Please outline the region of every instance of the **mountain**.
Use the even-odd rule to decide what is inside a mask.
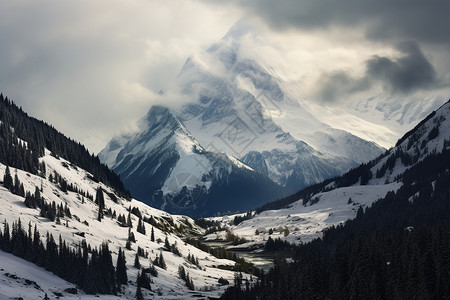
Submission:
[[[134,196],[152,206],[157,207],[173,213],[181,213],[193,216],[203,216],[225,211],[248,210],[260,204],[281,196],[283,189],[267,178],[257,173],[230,155],[208,151],[193,137],[182,123],[166,108],[153,106],[142,121],[142,128],[138,133],[126,139],[112,141],[100,154],[102,160],[109,163],[112,169],[120,175],[124,183]]]
[[[244,266],[243,261],[225,250],[219,251],[206,247],[203,252],[180,238],[189,236],[193,240],[204,232],[190,217],[174,215],[151,207],[128,196],[116,174],[100,163],[97,157],[88,154],[87,150],[78,143],[67,138],[49,125],[30,117],[8,99],[1,96],[0,101],[0,209],[0,258],[2,262],[0,270],[0,299],[44,299],[46,294],[50,299],[63,297],[69,299],[135,299],[139,290],[145,298],[200,299],[220,296],[225,287],[218,282],[233,281],[235,271],[247,271],[249,265]],[[180,126],[178,133],[184,132]],[[83,169],[85,164],[90,170]]]
[[[286,89],[284,80],[263,63],[246,56],[241,49],[248,39],[257,40],[248,25],[241,21],[234,25],[224,37],[205,52],[188,58],[178,76],[177,81],[186,104],[178,108],[166,109],[153,106],[143,120],[144,125],[136,133],[115,137],[110,142],[99,154],[100,159],[119,174],[132,195],[140,200],[170,212],[188,214],[192,216],[207,216],[215,213],[248,209],[281,197],[285,193],[292,193],[304,187],[341,174],[351,168],[380,155],[385,150],[373,142],[362,139],[346,131],[332,127],[322,121]]]
[[[312,114],[308,110],[286,87],[286,82],[271,68],[263,62],[257,60],[246,54],[244,45],[250,40],[259,45],[258,37],[254,35],[250,26],[241,20],[232,27],[222,40],[210,47],[206,52],[190,57],[181,70],[178,78],[186,99],[192,100],[175,112],[192,134],[207,148],[233,155],[252,168],[286,188],[290,192],[339,174],[362,162],[367,161],[382,153],[382,149],[374,143],[362,139],[349,133],[329,126]]]
[[[234,233],[249,240],[253,244],[260,244],[267,240],[269,229],[274,231],[273,237],[279,237],[291,243],[297,244],[310,241],[321,236],[326,229],[332,226],[336,226],[356,217],[359,209],[365,209],[372,206],[380,199],[389,198],[394,193],[401,193],[402,198],[412,201],[420,195],[422,186],[415,186],[415,182],[421,182],[426,178],[425,182],[432,183],[437,181],[443,172],[448,172],[449,167],[447,163],[450,147],[450,102],[448,102],[433,112],[397,141],[396,146],[374,160],[363,164],[338,177],[311,186],[288,197],[262,206],[254,212],[252,217],[230,228]],[[212,219],[223,222],[223,226],[233,224],[234,216],[226,216]],[[283,231],[286,227],[290,235],[284,236]],[[209,238],[215,238],[214,232]],[[259,234],[255,235],[257,229]]]
[[[309,188],[271,207],[290,203],[288,207],[274,211],[264,211],[254,218],[249,214],[238,218],[248,229],[257,227],[263,219],[271,219],[275,213],[281,214],[274,219],[279,220],[282,212],[295,214],[297,225],[303,226],[305,219],[317,217],[316,222],[328,222],[328,227],[320,232],[306,232],[318,236],[310,242],[294,246],[282,241],[291,235],[292,220],[285,220],[281,235],[273,229],[262,250],[267,255],[271,252],[276,254],[275,266],[269,270],[257,284],[243,290],[238,281],[224,293],[221,299],[282,299],[286,298],[317,299],[448,299],[450,294],[447,280],[450,269],[450,101],[424,119],[397,142],[396,146],[382,156],[339,177]],[[373,190],[388,190],[388,192],[376,199]],[[358,208],[349,215],[345,206]],[[316,212],[307,214],[308,207],[316,207]],[[337,223],[344,216],[351,218]],[[258,230],[257,235],[268,235]],[[272,225],[280,226],[280,222]],[[316,226],[312,222],[309,227]],[[289,259],[282,259],[283,255]]]
[[[363,124],[362,119],[373,124],[372,129],[362,126],[355,126],[349,122],[341,128],[366,139],[372,140],[387,148],[392,147],[401,135],[423,119],[430,113],[438,108],[446,102],[445,98],[435,96],[431,96],[423,98],[411,98],[391,97],[387,98],[379,96],[345,104],[343,108],[345,110],[355,118],[359,120],[359,124]]]

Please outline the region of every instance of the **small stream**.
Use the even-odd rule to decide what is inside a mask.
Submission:
[[[252,263],[258,268],[262,269],[266,273],[268,272],[270,268],[274,266],[273,258],[272,256],[262,253],[257,253],[249,251],[238,249],[240,250],[232,249],[228,249],[228,251],[235,253],[240,257],[245,259],[247,261]]]
[[[267,272],[273,265],[273,259],[274,259],[273,255],[267,254],[253,248],[244,247],[236,246],[232,246],[224,242],[220,241],[206,241],[202,242],[212,247],[225,247],[227,251],[234,253],[240,257],[245,259],[247,261],[253,263],[257,267]]]

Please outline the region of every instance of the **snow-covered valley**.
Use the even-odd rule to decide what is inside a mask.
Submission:
[[[86,197],[71,191],[63,192],[58,184],[52,183],[47,179],[19,170],[13,169],[12,174],[16,174],[26,191],[34,191],[36,187],[42,188],[41,194],[47,202],[69,207],[72,217],[60,217],[56,223],[40,215],[40,210],[26,207],[24,203],[24,198],[13,194],[4,187],[0,187],[0,222],[11,224],[19,219],[25,231],[29,225],[37,227],[43,242],[46,238],[46,234],[51,233],[57,241],[59,235],[70,248],[77,249],[84,240],[93,247],[99,247],[103,242],[107,242],[115,264],[119,248],[125,250],[129,283],[118,296],[100,296],[105,299],[135,299],[136,281],[139,269],[133,266],[138,247],[142,248],[148,257],[140,257],[141,269],[150,267],[156,256],[163,254],[168,270],[156,267],[159,276],[151,276],[152,291],[143,290],[144,295],[164,299],[181,299],[212,296],[217,297],[223,292],[224,287],[217,282],[220,277],[232,282],[235,272],[219,269],[218,266],[234,266],[234,261],[219,259],[184,242],[181,237],[191,234],[201,234],[204,229],[197,227],[189,217],[172,215],[150,207],[133,199],[129,201],[116,196],[112,189],[91,179],[92,175],[61,158],[56,158],[48,153],[40,161],[45,163],[48,175],[57,173],[68,182],[91,195],[95,195],[97,187],[101,187],[104,192],[106,210],[110,210],[116,215],[130,215],[133,226],[132,231],[137,242],[133,243],[130,251],[125,248],[129,233],[129,228],[120,226],[116,217],[106,216],[98,222],[98,205]],[[10,276],[3,276],[0,285],[0,298],[22,297],[28,299],[42,298],[46,292],[51,299],[59,293],[68,298],[86,297],[80,289],[77,295],[72,295],[64,290],[75,285],[64,281],[45,270],[24,260],[2,252],[1,275],[9,272]],[[131,208],[141,213],[142,218],[154,218],[160,228],[144,223],[146,235],[136,231],[139,218],[134,214],[128,214]],[[178,266],[183,266],[193,280],[196,291],[190,291],[178,275]],[[180,251],[180,255],[176,255],[164,247],[165,238]],[[188,255],[198,259],[198,266],[186,260]],[[23,282],[27,279],[36,282],[40,289],[35,288],[34,284],[28,285]],[[0,177],[4,176],[6,166],[0,164]],[[155,240],[151,241],[150,234],[153,227]]]

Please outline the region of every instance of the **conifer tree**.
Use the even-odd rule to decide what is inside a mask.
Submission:
[[[105,208],[105,202],[103,193],[103,189],[99,186],[98,188],[97,186],[95,202],[98,206],[98,213],[97,220],[100,221],[102,220],[104,214],[103,211]]]
[[[25,196],[25,191],[23,183],[20,183],[20,186],[18,194],[19,195],[23,197]]]
[[[179,265],[178,272],[178,274],[181,280],[182,279],[184,282],[186,279],[186,273],[184,267],[181,265]]]
[[[120,247],[119,250],[116,267],[116,281],[119,287],[123,285],[127,284],[128,278],[127,279],[126,264],[126,260],[124,252]]]
[[[14,187],[12,192],[15,194],[19,195],[20,193],[20,185],[21,183],[18,177],[17,170],[17,168],[15,172],[14,183]]]
[[[100,209],[99,207],[97,218],[97,219],[100,223],[103,217],[103,213]]]
[[[135,268],[140,269],[141,267],[139,259],[139,257],[138,253],[136,253],[134,262],[134,266]]]
[[[112,260],[111,254],[109,250],[108,244],[106,242],[101,245],[101,250],[99,253],[99,270],[101,270],[102,277],[105,284],[105,289],[100,292],[107,294],[116,294],[116,283],[115,285],[116,280],[115,269],[113,265]]]
[[[166,234],[164,246],[169,252],[171,248],[170,246],[170,243],[169,243],[167,235]]]
[[[11,190],[13,186],[13,179],[11,175],[9,166],[6,166],[5,175],[4,173],[3,181],[4,187],[11,191]]]
[[[151,241],[154,242],[155,242],[154,229],[152,225],[151,234]]]
[[[128,233],[128,241],[135,243],[136,241],[134,233],[131,231],[131,228],[129,228]]]
[[[105,207],[105,203],[104,199],[103,190],[99,185],[96,190],[96,194],[95,203],[100,207],[103,209]]]
[[[140,274],[138,271],[137,280],[137,286],[140,287],[144,288],[150,291],[151,291],[151,288],[150,279],[144,271],[143,270]]]
[[[139,218],[137,228],[137,232],[138,232],[144,235],[146,234],[146,231],[144,223],[141,218]]]
[[[127,219],[127,226],[131,228],[132,228],[131,213],[131,207],[130,207]]]
[[[127,240],[126,245],[125,249],[126,248],[128,250],[132,250],[131,245],[131,244],[130,240]]]
[[[161,268],[166,269],[167,269],[167,267],[163,256],[162,251],[160,251],[159,260],[158,266]]]
[[[138,286],[136,291],[136,295],[135,295],[137,300],[144,300],[144,295],[143,297],[142,291],[140,286]]]

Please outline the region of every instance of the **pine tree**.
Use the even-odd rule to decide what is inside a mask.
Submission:
[[[167,235],[166,234],[164,246],[169,252],[171,248],[169,243]]]
[[[163,255],[161,250],[160,252],[158,265],[160,268],[167,269],[167,268]]]
[[[11,191],[13,186],[13,179],[10,172],[9,166],[6,166],[6,168],[5,173],[3,179],[5,189],[6,188]]]
[[[191,279],[188,271],[185,278],[185,280],[186,286],[191,290],[195,290],[195,288],[192,278]]]
[[[97,220],[101,222],[102,218],[103,218],[104,214],[103,210],[105,209],[105,204],[103,192],[103,189],[99,186],[96,191],[96,195],[95,202],[98,206],[98,213]]]
[[[97,186],[96,192],[95,205],[96,203],[99,207],[99,208],[103,210],[105,207],[105,202],[103,193],[103,189],[99,186],[98,188]]]
[[[37,261],[38,255],[39,255],[40,237],[39,230],[38,232],[37,227],[36,223],[34,227],[33,238],[33,254],[32,261]]]
[[[146,234],[146,230],[145,227],[144,222],[142,222],[141,218],[139,218],[137,228],[137,232],[138,232],[144,235]]]
[[[128,235],[128,241],[135,243],[136,241],[134,234],[131,230],[131,228],[129,228]]]
[[[181,280],[182,279],[184,282],[186,279],[186,273],[184,267],[181,265],[179,265],[178,272],[178,274]]]
[[[136,252],[134,263],[134,267],[138,269],[142,268],[141,267],[139,259],[139,256]]]
[[[131,208],[130,208],[127,219],[127,226],[131,228],[132,228],[131,213]]]
[[[154,229],[152,225],[151,234],[151,241],[154,242],[155,242],[155,240]]]
[[[113,265],[112,260],[111,254],[107,243],[102,243],[101,250],[99,254],[99,268],[101,271],[102,276],[105,283],[105,289],[100,292],[107,294],[116,294],[116,280],[115,269]]]
[[[124,252],[120,247],[119,250],[116,267],[116,281],[119,287],[121,285],[126,285],[128,280],[127,275],[126,260]]]
[[[143,271],[142,272],[138,272],[137,276],[137,280],[136,283],[138,287],[141,287],[146,289],[150,291],[151,291],[151,287],[150,280],[149,276]]]
[[[20,183],[20,186],[18,194],[19,195],[23,197],[25,196],[25,191],[23,183]]]
[[[38,206],[40,206],[42,201],[41,192],[37,186],[35,188],[34,198]]]
[[[132,250],[131,245],[131,243],[129,239],[128,241],[127,239],[125,248],[128,250]]]
[[[143,297],[142,291],[140,286],[138,286],[136,291],[136,295],[135,295],[137,300],[144,300],[144,295]]]
[[[21,183],[18,177],[17,170],[17,168],[15,172],[14,183],[14,187],[12,192],[15,194],[20,195],[20,187]]]

